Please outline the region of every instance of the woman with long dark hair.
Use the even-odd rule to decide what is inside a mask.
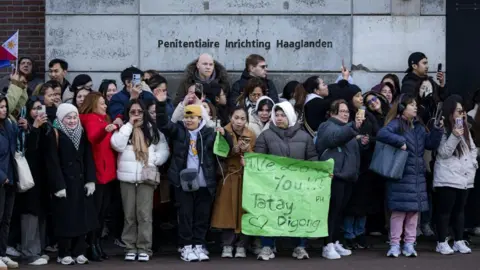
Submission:
[[[446,99],[443,105],[443,115],[445,119],[445,132],[442,137],[439,148],[437,150],[437,156],[434,169],[434,180],[433,185],[435,189],[436,197],[436,203],[438,242],[436,251],[444,255],[451,254],[455,252],[466,253],[471,253],[471,249],[466,244],[464,240],[464,209],[467,201],[468,193],[468,189],[473,188],[476,169],[478,168],[477,155],[477,150],[467,126],[466,115],[462,105],[462,98],[457,95],[453,95]],[[447,238],[449,229],[450,221],[453,223],[454,241],[453,249],[449,246]]]
[[[237,105],[246,108],[249,113],[255,108],[257,100],[261,97],[267,95],[267,87],[265,83],[262,79],[254,77],[254,78],[249,79],[242,93],[237,100]]]
[[[328,97],[329,93],[328,85],[318,76],[311,76],[304,82],[297,85],[293,94],[295,102],[294,108],[299,120],[305,127],[309,134],[313,137],[319,125],[326,120],[326,116],[329,106],[329,102],[326,98]]]
[[[158,171],[157,166],[163,165],[169,157],[169,148],[165,136],[157,130],[157,126],[150,116],[142,100],[132,99],[125,110],[125,124],[111,136],[111,147],[119,153],[117,167],[117,176],[120,184],[124,213],[124,227],[121,240],[126,244],[125,261],[136,261],[147,262],[152,254],[152,223],[153,193],[159,181],[157,177]]]
[[[112,97],[112,96],[118,92],[117,85],[115,80],[107,79],[106,79],[101,82],[98,92],[99,91],[101,93],[107,104],[109,104],[108,103]]]

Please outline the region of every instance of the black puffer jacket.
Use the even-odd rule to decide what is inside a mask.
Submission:
[[[156,122],[161,132],[169,139],[172,146],[172,153],[170,166],[168,172],[168,178],[171,184],[176,187],[180,187],[180,172],[187,167],[187,162],[190,144],[190,134],[182,122],[174,123],[169,120],[166,108],[166,102],[156,102],[157,121]],[[203,160],[201,163],[201,168],[203,172],[207,186],[211,194],[214,195],[216,188],[216,181],[217,161],[213,151],[216,134],[215,130],[205,125],[197,134],[203,138],[197,138],[196,147],[198,150],[198,156],[203,156]],[[231,148],[232,148],[232,141],[230,136],[225,131],[225,137]]]
[[[236,105],[238,97],[240,96],[244,89],[247,84],[248,80],[252,78],[252,77],[248,72],[247,70],[244,70],[242,74],[240,79],[235,82],[232,86],[232,87],[231,91],[228,96],[228,106],[233,109]],[[264,79],[265,83],[267,87],[267,96],[271,98],[275,103],[279,103],[279,96],[276,88],[273,82],[274,81],[272,81],[268,79]]]

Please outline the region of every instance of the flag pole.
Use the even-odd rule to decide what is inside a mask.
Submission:
[[[19,60],[18,57],[19,59],[18,54],[19,43],[17,46],[17,56],[15,61],[16,73],[18,73],[18,62]],[[19,29],[17,29],[17,40],[19,40]]]

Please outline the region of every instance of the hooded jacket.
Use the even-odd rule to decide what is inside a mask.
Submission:
[[[266,100],[266,99],[270,100],[274,105],[275,103],[272,99],[267,96],[261,96],[257,101],[255,108],[251,113],[249,117],[248,129],[252,130],[256,137],[258,137],[264,130],[268,129],[269,125],[270,125],[270,121],[265,124],[263,123],[258,115],[259,108],[259,104],[262,100]]]
[[[428,76],[421,77],[412,72],[408,72],[402,80],[401,93],[408,94],[414,96],[416,87],[423,81],[427,79],[430,81],[433,87],[434,98],[436,103],[445,100],[449,95],[448,90],[446,86],[442,87],[436,82],[434,80],[432,77]]]
[[[312,139],[309,134],[302,130],[301,125],[297,121],[297,117],[293,107],[287,100],[278,104],[274,105],[272,112],[271,121],[269,128],[262,132],[257,139],[255,147],[255,152],[260,153],[286,157],[302,160],[316,160],[318,159]],[[275,125],[275,107],[280,107],[286,115],[289,122],[288,129],[281,129]]]
[[[235,107],[237,102],[236,102],[239,96],[240,96],[244,89],[247,84],[248,80],[252,78],[252,77],[246,69],[245,69],[242,74],[240,79],[238,80],[232,85],[232,89],[228,96],[228,104],[231,108]],[[273,81],[270,80],[265,78],[264,80],[265,84],[267,87],[267,96],[271,98],[274,102],[274,103],[278,103],[279,101],[279,95]]]
[[[178,105],[182,101],[186,94],[190,86],[195,83],[202,83],[202,84],[206,83],[199,80],[196,75],[197,69],[196,65],[198,59],[196,59],[187,65],[183,78],[177,90],[176,95],[174,102],[174,106]],[[221,85],[224,92],[227,97],[230,91],[230,86],[228,73],[223,65],[216,61],[214,61],[214,73],[215,78],[211,81],[214,81]]]

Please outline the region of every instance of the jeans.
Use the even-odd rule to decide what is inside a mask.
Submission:
[[[365,230],[366,220],[367,220],[366,216],[356,217],[352,216],[348,216],[344,218],[344,237],[347,239],[353,239],[358,236],[365,234]]]
[[[268,247],[273,248],[275,245],[275,238],[271,237],[261,237],[261,241],[262,247]],[[296,244],[296,247],[303,247],[305,248],[307,243],[307,239],[305,238],[291,238],[295,243],[293,244]]]

